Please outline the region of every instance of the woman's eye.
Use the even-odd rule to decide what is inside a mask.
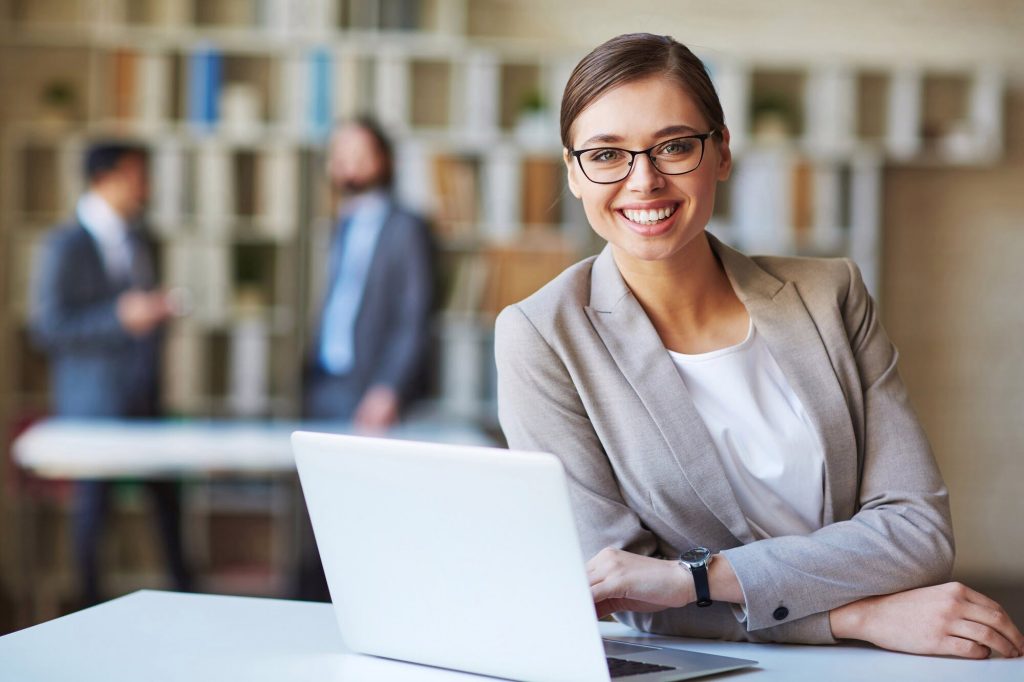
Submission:
[[[595,150],[588,155],[588,160],[597,163],[609,163],[621,159],[622,155],[621,151],[614,149],[603,149],[599,150]]]
[[[692,141],[679,140],[667,143],[661,150],[660,154],[669,156],[687,154],[693,151],[695,147]]]

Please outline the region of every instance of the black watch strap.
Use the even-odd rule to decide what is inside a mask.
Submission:
[[[701,607],[707,607],[713,604],[711,597],[708,574],[708,566],[713,558],[711,551],[704,547],[694,547],[681,554],[679,558],[680,564],[688,569],[692,577],[696,599],[696,606]]]
[[[691,568],[691,572],[695,588],[696,600],[695,604],[699,607],[707,607],[713,604],[711,597],[709,584],[707,564],[703,563],[699,565]]]

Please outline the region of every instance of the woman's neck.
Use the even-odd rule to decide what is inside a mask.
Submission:
[[[748,330],[749,320],[745,308],[736,295],[721,264],[712,249],[705,233],[701,233],[671,260],[642,261],[616,256],[616,263],[626,283],[652,322],[666,348],[685,353],[706,352],[741,342]]]

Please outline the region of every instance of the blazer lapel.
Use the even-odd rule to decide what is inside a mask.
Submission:
[[[678,467],[667,467],[665,476],[683,475],[711,513],[743,544],[755,539],[730,487],[715,446],[677,370],[645,312],[630,292],[616,266],[610,248],[606,247],[593,264],[590,305],[585,311],[615,362],[634,390],[660,431]]]
[[[855,488],[850,482],[856,480],[857,470],[856,444],[848,405],[823,339],[794,283],[780,281],[761,268],[750,258],[726,246],[709,233],[708,237],[714,251],[719,258],[735,290],[796,394],[800,399],[822,442],[825,462],[825,481],[823,522],[827,524],[835,521],[837,509],[843,517],[853,512]]]

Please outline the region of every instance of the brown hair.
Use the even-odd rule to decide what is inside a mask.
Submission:
[[[674,80],[693,98],[696,105],[714,130],[721,132],[725,127],[723,109],[704,63],[686,47],[669,36],[660,36],[647,33],[631,33],[617,36],[598,46],[578,63],[569,78],[563,93],[560,117],[560,132],[563,145],[571,150],[571,128],[578,115],[596,99],[616,86],[658,74]]]

